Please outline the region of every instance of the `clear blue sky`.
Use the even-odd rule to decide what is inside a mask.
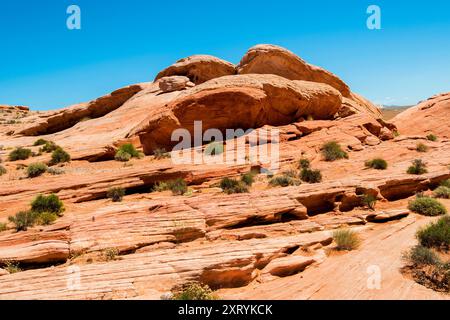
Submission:
[[[28,105],[36,109],[56,108],[92,99],[129,84],[153,80],[157,72],[180,58],[194,54],[210,54],[237,63],[249,47],[259,43],[277,44],[288,48],[309,62],[323,67],[337,74],[357,92],[378,103],[391,104],[413,104],[436,93],[450,91],[450,2],[442,0],[415,1],[399,0],[315,0],[270,1],[232,0],[223,1],[203,0],[199,1],[123,0],[2,0],[0,4],[0,104]],[[82,30],[71,30],[66,29],[66,9],[71,4],[79,5],[82,11]],[[366,10],[369,4],[379,5],[382,11],[382,30],[369,30],[366,26]]]

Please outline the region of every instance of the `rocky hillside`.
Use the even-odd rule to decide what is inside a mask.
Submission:
[[[302,299],[317,298],[353,298],[424,299],[449,297],[419,284],[401,272],[403,252],[416,243],[414,235],[417,229],[434,219],[409,211],[408,202],[420,191],[426,195],[450,177],[449,95],[438,96],[397,116],[392,122],[385,121],[377,107],[350,89],[339,77],[326,70],[309,64],[286,49],[270,45],[259,45],[249,49],[238,65],[205,55],[187,57],[161,71],[153,82],[131,85],[89,102],[54,111],[38,113],[19,108],[1,107],[0,112],[5,116],[0,125],[0,166],[0,299],[157,299],[193,280],[206,284],[224,298]],[[175,163],[176,151],[169,152],[179,142],[171,140],[173,131],[184,129],[193,136],[195,131],[194,121],[202,121],[202,134],[212,130],[243,129],[243,135],[218,143],[227,150],[207,155],[214,160],[245,155],[241,160],[230,163]],[[269,138],[262,144],[279,151],[279,171],[273,171],[270,165],[251,157],[261,151],[250,137],[255,132],[262,135],[275,129],[281,134],[275,139]],[[353,251],[340,251],[334,230],[354,230],[362,241]],[[65,206],[53,212],[47,207],[39,211],[36,196],[55,194]],[[377,265],[382,274],[380,290],[367,288],[367,269]],[[193,156],[208,153],[212,145],[204,142],[186,151]],[[417,174],[406,173],[415,159],[422,159],[427,169]],[[367,162],[376,158],[386,160],[387,169]],[[450,199],[441,202],[450,209]],[[245,149],[236,151],[243,140]]]

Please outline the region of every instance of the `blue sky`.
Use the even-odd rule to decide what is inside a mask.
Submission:
[[[403,105],[415,103],[437,93],[450,91],[450,2],[442,0],[417,1],[397,0],[353,0],[339,1],[327,0],[305,1],[228,0],[224,1],[202,0],[198,1],[122,0],[107,1],[103,0],[2,0],[0,4],[0,104],[28,105],[35,109],[51,109],[89,100],[131,83],[152,81],[157,72],[181,58],[193,54],[210,54],[237,63],[249,47],[263,42],[284,46],[311,63],[326,68],[341,77],[355,91],[378,103]],[[73,3],[81,7],[82,30],[68,30],[66,26],[66,8]],[[366,26],[366,8],[372,4],[379,5],[382,15],[382,30],[369,30]]]

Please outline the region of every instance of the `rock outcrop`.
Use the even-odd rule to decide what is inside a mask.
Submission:
[[[163,70],[156,76],[155,81],[159,80],[161,78],[169,76],[187,76],[194,84],[200,84],[209,80],[228,75],[232,75],[236,73],[235,66],[227,61],[208,55],[195,55],[180,60],[171,66]]]

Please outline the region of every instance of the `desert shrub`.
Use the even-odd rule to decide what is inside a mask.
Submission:
[[[169,190],[169,188],[167,182],[160,182],[156,183],[153,187],[153,191],[158,192],[162,192],[168,190]]]
[[[333,161],[341,159],[348,159],[348,155],[341,147],[336,141],[330,141],[332,142],[325,143],[322,148],[322,153],[326,161]]]
[[[65,173],[66,172],[62,169],[58,168],[53,168],[51,167],[47,169],[47,172],[52,175],[61,175]]]
[[[427,197],[419,197],[414,200],[409,202],[408,209],[416,213],[421,214],[427,216],[436,216],[443,215],[447,213],[447,211],[444,205],[435,199]]]
[[[183,286],[181,291],[174,294],[173,300],[217,300],[217,298],[209,287],[209,286],[198,283],[190,283]]]
[[[416,151],[421,152],[427,152],[429,149],[429,147],[422,143],[418,143],[416,146]]]
[[[50,141],[48,141],[44,139],[40,138],[41,139],[36,140],[33,145],[34,146],[41,146],[46,144]]]
[[[58,147],[54,142],[50,141],[46,141],[43,146],[38,150],[41,152],[49,153],[55,151]]]
[[[436,135],[432,134],[428,134],[430,135],[427,135],[427,140],[432,141],[434,142],[438,140]]]
[[[70,155],[60,147],[57,147],[53,152],[51,156],[51,160],[50,164],[53,165],[61,163],[69,162],[71,158],[70,159]]]
[[[160,182],[158,183],[153,187],[153,191],[160,192],[168,190],[172,191],[173,195],[183,195],[188,191],[187,184],[185,180],[181,178],[178,179],[165,182]]]
[[[449,187],[441,186],[434,190],[434,196],[437,198],[450,199],[450,189]]]
[[[412,163],[412,165],[408,168],[407,172],[408,174],[412,174],[419,175],[427,173],[428,171],[426,168],[426,164],[420,159],[415,159]]]
[[[126,162],[130,160],[132,156],[128,153],[124,151],[120,150],[116,152],[115,159],[117,161]]]
[[[350,251],[355,249],[359,247],[360,243],[360,240],[358,234],[348,229],[339,229],[341,230],[336,230],[333,234],[333,238],[336,243],[336,249],[342,251],[347,250],[345,251]]]
[[[309,160],[305,158],[303,158],[299,160],[299,168],[302,169],[309,169],[311,165]]]
[[[450,179],[448,179],[442,182],[441,183],[440,185],[444,187],[450,188]]]
[[[19,263],[14,261],[6,261],[4,267],[4,269],[10,273],[11,274],[17,273],[22,271],[22,270]]]
[[[7,219],[16,226],[15,227],[16,231],[25,231],[30,227],[31,227],[35,224],[36,220],[36,215],[34,212],[30,211],[21,211],[15,214],[15,216],[11,216]]]
[[[211,156],[218,155],[222,154],[224,151],[224,147],[222,142],[212,142],[208,144],[205,149],[205,155]]]
[[[125,189],[120,187],[112,187],[114,188],[110,188],[107,192],[107,197],[111,199],[112,199],[113,202],[121,202],[125,193]]]
[[[58,216],[56,213],[50,212],[43,212],[39,213],[35,213],[35,222],[39,225],[49,225],[55,221],[57,220]]]
[[[314,170],[307,168],[303,168],[300,173],[300,179],[305,182],[310,183],[320,183],[322,180],[322,175],[320,171],[321,170]]]
[[[46,172],[48,168],[44,163],[32,163],[34,164],[30,164],[27,168],[27,176],[30,178],[38,177]]]
[[[300,185],[301,183],[300,181],[285,174],[272,178],[269,182],[269,184],[272,186],[278,186],[283,187]]]
[[[387,169],[388,165],[386,161],[383,159],[379,158],[375,158],[366,162],[365,165],[367,168],[371,168],[379,170],[383,170]]]
[[[421,245],[417,245],[412,248],[411,248],[409,252],[406,253],[405,257],[411,264],[416,265],[436,265],[440,264],[440,260],[437,254],[429,248],[425,247]]]
[[[434,247],[440,249],[448,250],[450,247],[450,216],[444,216],[437,221],[432,223],[425,227],[421,229],[417,232],[417,237],[421,245],[429,248]]]
[[[369,209],[374,210],[377,202],[377,197],[371,194],[365,194],[362,199],[362,203],[369,208]]]
[[[246,173],[241,175],[241,182],[242,182],[246,185],[251,187],[254,182],[254,178],[256,174],[256,173],[251,171],[251,172]]]
[[[7,172],[6,168],[0,165],[0,176],[1,176],[7,173]]]
[[[50,194],[49,196],[39,195],[35,198],[31,204],[31,211],[38,213],[49,212],[54,213],[58,215],[60,215],[65,211],[63,203],[59,198],[58,196],[54,194]]]
[[[248,187],[249,186],[242,181],[240,181],[226,177],[221,180],[220,185],[224,193],[228,194],[241,193],[245,193],[249,192]]]
[[[22,148],[23,147],[19,147],[9,153],[9,157],[10,161],[25,160],[29,158],[31,156],[32,152],[30,149]]]
[[[119,250],[116,248],[107,248],[106,250],[105,248],[104,255],[106,260],[109,261],[115,260],[119,254]]]
[[[160,159],[169,158],[171,157],[170,153],[167,152],[164,148],[160,149],[158,147],[158,149],[153,150],[155,159]]]
[[[6,231],[8,228],[6,223],[0,223],[0,232]]]
[[[127,153],[131,155],[131,157],[136,158],[142,157],[141,156],[141,154],[136,149],[133,144],[129,143],[122,145],[119,149],[119,150]]]

